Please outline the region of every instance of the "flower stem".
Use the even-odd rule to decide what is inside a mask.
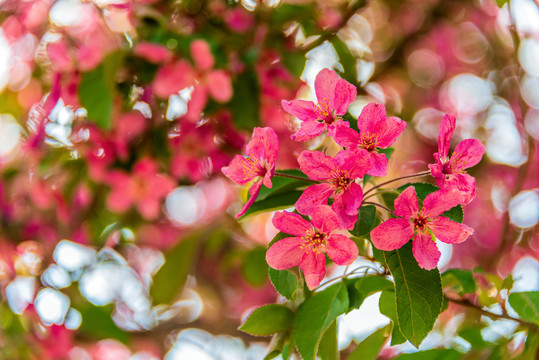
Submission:
[[[279,172],[275,171],[277,172],[274,172],[274,176],[278,176],[283,177],[300,180],[308,182],[319,183],[319,181],[313,180],[307,178],[291,175]]]
[[[379,204],[380,203],[371,202],[367,202],[363,201],[362,204],[373,205],[381,208],[389,212],[390,214],[395,215],[392,210],[383,205]]]
[[[364,193],[364,196],[366,196],[373,191],[378,188],[387,184],[408,178],[425,176],[430,174],[430,171],[425,171],[420,173],[403,176],[393,179],[387,181],[380,184],[374,186]]]

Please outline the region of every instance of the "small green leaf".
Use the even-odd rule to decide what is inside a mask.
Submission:
[[[318,352],[318,356],[323,360],[338,360],[339,358],[338,342],[337,333],[337,322],[338,321],[334,320],[325,332],[320,342]]]
[[[260,286],[266,283],[267,276],[268,270],[268,266],[265,260],[266,248],[261,246],[256,247],[247,253],[244,257],[244,261],[242,265],[241,270],[243,276],[248,283],[254,286]]]
[[[532,323],[539,324],[539,291],[532,291],[528,292],[519,292],[510,294],[508,299],[511,306],[517,313],[521,319]]]
[[[344,282],[347,288],[349,296],[349,311],[353,309],[359,308],[365,299],[367,297],[377,292],[393,289],[393,283],[384,277],[378,276],[366,276],[355,279],[345,279]]]
[[[298,177],[301,177],[305,179],[305,181],[300,180],[276,175],[272,178],[272,187],[271,189],[264,186],[261,187],[259,194],[257,198],[257,201],[263,200],[269,196],[284,192],[298,189],[299,187],[303,187],[308,186],[313,184],[309,179],[304,173],[297,169],[289,169],[285,170],[280,170],[277,172]]]
[[[241,219],[244,219],[248,217],[259,213],[272,211],[281,210],[291,207],[295,204],[301,195],[303,191],[288,191],[269,196],[262,200],[258,200],[254,202]]]
[[[483,337],[479,328],[475,327],[466,327],[458,332],[458,335],[468,342],[474,349],[479,349],[483,348],[492,347],[493,344],[485,341]]]
[[[82,317],[82,321],[79,330],[81,333],[86,335],[95,339],[111,338],[116,339],[125,344],[129,343],[129,337],[128,333],[118,327],[117,326],[112,319],[112,313],[113,307],[112,305],[102,306],[95,306],[87,302],[78,309]]]
[[[460,269],[452,269],[445,271],[442,275],[442,279],[443,287],[449,287],[453,288],[458,291],[460,295],[465,294],[470,294],[475,293],[476,289],[476,284],[473,273],[472,271]]]
[[[304,360],[314,360],[316,356],[320,342],[325,331],[338,316],[345,313],[348,309],[349,303],[346,287],[342,283],[338,283],[320,292],[316,293],[311,297],[306,299],[298,308],[294,321],[294,335],[297,349]]]
[[[356,223],[353,230],[351,232],[353,236],[360,237],[370,233],[371,230],[375,227],[376,215],[376,209],[374,205],[370,205],[360,207],[359,212],[359,219]]]
[[[284,305],[274,304],[270,304],[257,308],[249,317],[243,325],[238,329],[240,330],[256,336],[268,336],[276,333],[288,331],[292,325],[294,317],[294,312]]]
[[[393,325],[391,337],[391,345],[397,345],[406,342],[406,339],[400,330],[398,322],[396,307],[395,293],[392,289],[391,291],[383,291],[379,299],[379,308],[381,313],[386,316],[392,321]]]
[[[105,67],[104,65],[99,65],[96,69],[82,74],[81,81],[78,89],[78,93],[81,104],[87,111],[87,117],[94,122],[100,127],[104,129],[110,129],[111,125],[111,118],[113,105],[112,92],[107,83]]]
[[[259,116],[259,90],[258,79],[253,68],[249,68],[235,79],[233,86],[233,97],[229,104],[233,115],[233,121],[238,129],[247,130],[251,130],[260,123]]]
[[[357,84],[357,69],[356,65],[357,59],[350,51],[346,43],[339,38],[340,37],[336,37],[332,40],[332,44],[336,51],[339,57],[339,61],[342,65],[344,70],[342,77],[349,82],[353,84]]]
[[[393,360],[458,360],[462,358],[463,354],[453,349],[433,349],[429,350],[408,354],[404,354],[397,357]]]
[[[272,268],[269,268],[269,276],[272,283],[277,292],[289,300],[294,301],[296,297],[295,292],[303,290],[303,285],[299,278],[290,271],[288,270],[276,270]]]
[[[438,269],[428,271],[419,267],[412,253],[412,243],[409,242],[401,248],[390,252],[384,252],[386,262],[395,280],[395,288],[397,311],[399,327],[403,334],[414,346],[418,347],[421,342],[432,329],[436,320],[440,314],[443,302],[443,296],[440,275]]]
[[[391,333],[391,324],[377,330],[370,335],[359,344],[349,356],[346,360],[376,360],[379,353],[387,339]]]
[[[496,0],[497,5],[501,8],[502,7],[509,1],[507,0]]]
[[[276,8],[272,13],[270,19],[271,28],[284,25],[288,22],[293,21],[298,21],[302,19],[311,19],[315,18],[315,13],[313,4],[290,4],[284,3]]]
[[[193,264],[197,256],[197,253],[201,243],[200,239],[201,235],[198,231],[181,240],[176,246],[165,254],[165,263],[154,276],[152,285],[150,291],[154,304],[169,303],[176,298],[182,289]]]

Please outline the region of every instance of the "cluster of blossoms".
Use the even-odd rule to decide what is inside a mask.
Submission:
[[[341,78],[333,70],[323,69],[315,79],[316,103],[304,100],[282,101],[282,109],[301,120],[301,127],[291,138],[297,141],[306,141],[325,134],[343,149],[331,157],[320,151],[303,150],[297,159],[301,171],[316,184],[306,187],[294,206],[298,213],[278,212],[274,215],[273,224],[279,231],[296,236],[276,241],[268,251],[265,259],[271,267],[281,270],[297,266],[303,271],[308,287],[312,289],[320,284],[325,275],[325,254],[338,265],[349,265],[357,258],[358,250],[354,242],[345,234],[355,226],[363,199],[363,178],[367,175],[374,177],[387,176],[388,157],[380,150],[391,146],[406,127],[406,122],[396,117],[387,117],[384,105],[372,103],[365,106],[358,118],[357,131],[341,117],[346,114],[357,93],[356,87]],[[439,136],[439,150],[434,155],[436,163],[429,165],[430,171],[440,189],[426,197],[420,211],[414,186],[410,186],[397,197],[394,204],[396,218],[390,218],[371,231],[371,239],[374,246],[380,250],[391,251],[399,248],[413,238],[413,254],[421,268],[432,269],[437,266],[440,253],[435,243],[436,239],[451,244],[463,242],[473,233],[473,229],[442,216],[444,212],[460,204],[468,204],[475,196],[475,179],[464,170],[477,164],[482,158],[485,149],[478,139],[467,139],[458,144],[452,156],[448,158],[450,142],[455,126],[455,117],[447,114],[442,121]],[[251,182],[250,197],[236,217],[241,217],[255,201],[262,185],[271,189],[279,145],[277,136],[272,128],[255,128],[251,141],[247,144],[245,157],[237,155],[228,166],[221,169],[225,175],[243,186]],[[305,220],[306,215],[311,217],[311,222]]]

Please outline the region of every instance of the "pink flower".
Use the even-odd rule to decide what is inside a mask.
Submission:
[[[281,231],[288,234],[295,235],[295,237],[288,237],[278,241],[269,248],[266,254],[266,261],[273,269],[282,270],[298,266],[304,273],[307,286],[312,289],[319,285],[325,275],[325,253],[338,265],[349,265],[358,257],[358,250],[356,244],[346,236],[333,232],[339,228],[339,217],[328,205],[316,207],[312,212],[312,222],[307,221],[297,214],[286,212],[276,212],[272,221],[274,226]]]
[[[372,176],[386,176],[388,160],[384,154],[378,152],[378,148],[386,149],[395,142],[398,136],[403,132],[406,127],[406,122],[396,117],[390,117],[386,118],[386,111],[384,105],[380,104],[370,103],[364,107],[358,119],[358,123],[359,133],[347,126],[337,126],[335,133],[335,140],[338,144],[351,150],[362,149],[367,150],[374,166],[366,173]]]
[[[356,87],[344,80],[339,78],[335,71],[324,69],[318,73],[315,82],[315,90],[318,102],[316,105],[313,101],[298,100],[288,101],[282,100],[281,104],[284,110],[294,116],[303,121],[300,130],[292,135],[292,139],[299,141],[304,141],[312,139],[327,130],[332,137],[335,126],[335,122],[338,118],[346,113],[349,105],[355,100],[357,93]]]
[[[238,218],[245,214],[248,208],[253,204],[257,197],[263,183],[268,189],[272,187],[271,179],[274,173],[276,160],[279,147],[278,137],[273,129],[268,127],[262,128],[255,127],[251,141],[247,144],[246,149],[247,157],[236,155],[229,165],[222,168],[222,172],[230,179],[241,185],[247,184],[251,181],[255,180],[249,191],[251,196],[247,202],[236,216]]]
[[[357,219],[357,214],[363,198],[363,194],[361,186],[354,182],[357,178],[362,178],[373,164],[367,151],[361,150],[354,152],[345,150],[340,152],[333,158],[318,151],[303,151],[298,158],[298,162],[302,171],[312,180],[326,180],[326,182],[306,188],[294,206],[301,214],[310,215],[316,206],[327,203],[329,197],[334,194],[334,202],[331,208],[338,214],[343,228],[352,229]]]
[[[480,162],[486,149],[478,139],[466,139],[458,143],[452,155],[448,158],[449,147],[451,138],[455,129],[456,118],[452,115],[446,114],[443,119],[441,125],[438,140],[438,152],[434,154],[435,164],[429,164],[429,168],[433,177],[435,178],[438,186],[442,189],[456,188],[463,193],[461,203],[466,204],[473,200],[475,196],[475,178],[465,172],[465,169],[470,168]]]
[[[459,204],[462,195],[460,191],[454,189],[450,191],[439,190],[426,196],[421,211],[418,211],[418,201],[414,186],[410,186],[400,194],[394,202],[396,215],[400,217],[389,219],[372,230],[371,239],[376,249],[387,251],[398,249],[405,244],[413,237],[413,253],[420,267],[430,270],[436,267],[440,257],[440,253],[435,243],[436,238],[441,241],[450,244],[463,242],[473,233],[473,229],[439,215]]]

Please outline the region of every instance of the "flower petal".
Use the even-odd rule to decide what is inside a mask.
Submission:
[[[447,190],[442,189],[427,195],[423,203],[423,207],[421,211],[421,215],[425,217],[433,219],[441,214],[446,211],[456,206],[461,202],[462,198],[462,192],[457,189],[453,189]]]
[[[296,203],[295,206],[298,212],[304,215],[310,215],[313,210],[316,206],[321,205],[327,204],[327,201],[333,192],[333,188],[329,184],[326,183],[309,186],[311,187],[306,188]]]
[[[429,228],[431,229],[435,237],[441,241],[450,244],[459,243],[465,241],[474,231],[473,229],[463,224],[458,223],[451,220],[443,216],[439,216],[428,223]]]
[[[324,234],[328,234],[335,230],[339,228],[339,219],[337,215],[329,206],[325,205],[321,205],[314,208],[311,215],[312,223],[317,230]]]
[[[335,264],[340,265],[349,265],[357,258],[358,254],[358,249],[356,244],[352,240],[345,236],[341,234],[334,234],[326,239],[326,252],[329,258],[333,260]]]
[[[268,168],[275,164],[279,148],[279,141],[277,135],[273,129],[269,127],[260,128],[256,126],[253,130],[253,135],[246,147],[246,152],[248,155],[258,159],[261,163],[265,163],[269,165]]]
[[[362,178],[372,167],[372,160],[369,152],[363,149],[357,149],[355,150],[342,150],[335,156],[335,160],[338,165],[339,169],[343,170],[348,172],[348,177],[352,179]]]
[[[477,139],[466,139],[458,143],[450,159],[449,163],[452,171],[459,172],[463,170],[474,166],[480,162],[482,158],[485,151],[484,145]]]
[[[226,72],[222,70],[215,70],[208,73],[206,79],[206,83],[208,91],[212,98],[221,103],[225,103],[229,101],[232,97],[233,93],[233,89],[231,80],[230,75]]]
[[[335,71],[330,70],[326,68],[320,71],[317,75],[315,79],[315,90],[317,98],[319,104],[326,102],[333,108],[335,93],[336,86],[339,80],[339,78]]]
[[[418,233],[415,237],[413,241],[413,246],[412,248],[413,254],[418,263],[419,266],[424,269],[429,270],[436,268],[441,254],[437,247],[436,243],[431,238],[430,234],[424,234]]]
[[[256,200],[258,196],[262,183],[260,182],[255,182],[253,184],[249,190],[249,192],[251,195],[238,214],[235,215],[236,220],[237,219],[244,215],[246,212],[250,207]]]
[[[371,239],[375,247],[380,250],[389,251],[400,248],[410,240],[414,234],[413,227],[409,220],[400,218],[392,218],[381,224],[371,231]]]
[[[363,108],[361,113],[358,118],[358,127],[361,134],[364,135],[364,133],[369,134],[377,134],[379,131],[379,123],[386,118],[386,111],[384,105],[380,104],[373,103],[369,103]]]
[[[476,183],[475,178],[470,175],[465,173],[459,174],[452,174],[436,180],[438,185],[443,190],[449,191],[453,189],[458,189],[461,193],[461,204],[463,205],[467,204],[472,201],[475,197],[475,191]]]
[[[301,170],[312,180],[322,180],[329,179],[331,175],[332,170],[337,167],[337,163],[331,156],[327,156],[323,153],[319,151],[314,151],[304,150],[298,158],[298,162]]]
[[[302,242],[300,237],[287,237],[276,242],[266,251],[266,260],[269,266],[278,270],[284,270],[299,265],[305,253],[305,250],[301,248]]]
[[[224,173],[223,174],[238,184],[243,185],[254,179],[254,177],[258,176],[256,173],[246,170],[251,168],[252,165],[248,159],[243,157],[239,155],[235,155],[234,159],[230,162],[229,166],[224,167],[220,170]]]
[[[274,214],[272,221],[273,225],[279,230],[285,233],[300,236],[304,236],[307,232],[312,230],[312,224],[306,220],[299,215],[294,213],[283,211],[279,211]]]
[[[408,219],[417,214],[418,212],[418,202],[416,192],[414,186],[410,186],[404,190],[397,198],[394,203],[395,210],[395,214],[400,217]]]
[[[388,160],[385,154],[381,153],[370,152],[371,162],[372,160],[372,166],[368,172],[367,170],[367,174],[371,176],[380,177],[386,176],[387,172],[387,168]]]
[[[363,194],[361,186],[355,183],[351,183],[342,193],[335,195],[335,202],[338,202],[343,205],[337,206],[340,208],[348,215],[353,216],[358,214],[358,210],[361,205],[363,198]]]
[[[318,119],[318,115],[315,110],[316,110],[316,106],[315,106],[314,102],[310,101],[300,100],[291,100],[293,101],[282,100],[281,105],[285,111],[303,121],[314,120]]]
[[[199,70],[206,71],[213,68],[215,61],[209,45],[204,39],[198,39],[191,42],[190,47],[190,52],[196,67]]]
[[[377,146],[381,148],[386,148],[393,144],[401,133],[405,130],[407,125],[406,122],[397,117],[389,117],[382,121],[383,126],[381,126],[377,136],[378,141]]]
[[[347,111],[349,104],[355,101],[357,94],[357,90],[355,86],[343,79],[339,79],[336,84],[335,89],[335,93],[333,107],[336,115],[344,115]]]
[[[318,286],[323,279],[325,275],[326,271],[325,266],[325,256],[323,253],[311,252],[306,252],[300,264],[299,265],[300,269],[304,272],[305,280],[309,289],[313,289]]]
[[[312,139],[322,134],[326,128],[326,124],[313,120],[308,120],[301,123],[300,128],[296,133],[291,136],[292,139],[296,141],[307,141]]]
[[[337,126],[334,139],[336,143],[340,145],[349,149],[357,149],[360,142],[360,136],[358,132],[348,127],[344,126]]]
[[[441,162],[446,162],[443,160],[447,159],[449,150],[450,142],[452,136],[455,129],[456,120],[455,116],[450,114],[446,114],[441,122],[438,139],[438,152]]]

